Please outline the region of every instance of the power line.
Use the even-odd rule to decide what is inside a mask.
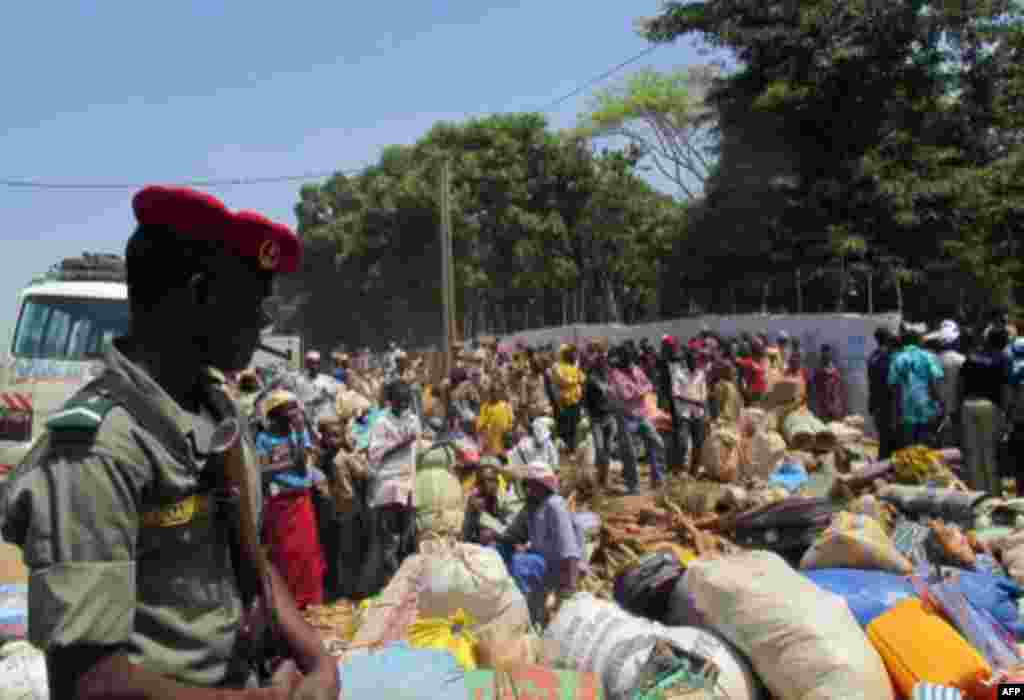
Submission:
[[[173,184],[194,187],[211,188],[221,186],[250,185],[294,181],[321,179],[338,174],[347,175],[358,173],[358,169],[346,171],[324,171],[293,175],[287,175],[225,179],[197,180],[189,180]],[[60,183],[15,179],[0,179],[0,186],[12,188],[62,190],[112,190],[137,189],[146,185],[137,183]]]
[[[620,70],[636,62],[645,57],[657,49],[660,45],[652,45],[639,53],[609,69],[601,74],[591,79],[563,96],[558,98],[543,108],[536,111],[548,112],[570,99],[578,95],[593,86],[605,80],[616,73]]]
[[[345,171],[316,171],[307,173],[260,177],[244,177],[224,179],[194,179],[172,184],[201,188],[210,188],[274,183],[309,180],[319,180],[337,175],[353,175],[359,173],[361,169],[352,169]],[[94,183],[52,182],[15,178],[0,178],[0,187],[13,189],[54,190],[136,190],[153,183]],[[567,101],[608,78],[624,68],[642,59],[657,49],[660,45],[652,45],[642,51],[583,83],[564,95],[557,98],[543,107],[534,111],[549,112]]]

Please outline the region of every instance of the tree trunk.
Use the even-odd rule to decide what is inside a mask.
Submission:
[[[841,314],[844,310],[845,305],[846,283],[845,256],[840,256],[840,274],[837,310]]]
[[[895,287],[897,298],[897,310],[901,317],[903,313],[903,302],[902,283],[898,275],[895,280]]]
[[[803,283],[801,270],[798,266],[795,271],[795,288],[796,292],[797,314],[803,314],[803,290],[802,285]]]
[[[611,280],[606,277],[604,279],[604,285],[607,303],[607,310],[608,314],[606,322],[611,323],[621,323],[621,315],[618,302],[616,296],[614,286]]]
[[[874,315],[873,292],[873,271],[867,271],[867,311],[868,315]]]
[[[579,292],[580,303],[579,308],[579,323],[587,323],[587,306],[586,302],[587,296],[587,278],[584,276]]]

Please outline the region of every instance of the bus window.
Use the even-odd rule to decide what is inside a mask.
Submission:
[[[13,351],[14,355],[22,357],[37,357],[42,339],[43,332],[47,322],[50,310],[49,306],[28,299],[24,303],[18,324]]]
[[[13,349],[15,357],[66,360],[80,360],[99,356],[113,338],[127,334],[129,324],[129,309],[127,300],[59,297],[39,295],[26,297],[15,334]]]
[[[90,337],[92,334],[93,324],[89,319],[85,318],[76,319],[70,335],[67,353],[68,358],[74,360],[80,360],[85,358],[88,352],[88,345]]]
[[[59,308],[53,308],[45,330],[40,357],[50,359],[59,359],[66,358],[66,353],[71,325],[71,316],[65,311]]]

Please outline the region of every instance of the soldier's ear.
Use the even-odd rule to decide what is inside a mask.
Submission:
[[[195,306],[205,305],[210,298],[210,278],[204,273],[194,273],[189,279],[186,285],[191,303]]]

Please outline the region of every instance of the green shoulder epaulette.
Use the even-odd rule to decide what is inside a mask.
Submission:
[[[53,431],[68,430],[79,430],[94,431],[98,429],[107,415],[117,404],[113,400],[98,394],[84,394],[71,398],[59,411],[55,413],[47,420],[46,425],[48,429]]]

